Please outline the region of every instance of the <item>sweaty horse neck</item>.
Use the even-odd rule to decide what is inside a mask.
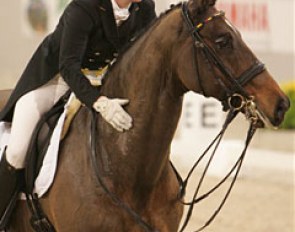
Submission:
[[[119,134],[108,133],[108,151],[115,151],[112,158],[117,165],[113,165],[118,173],[121,173],[119,182],[122,182],[122,178],[126,178],[131,185],[139,182],[142,189],[147,189],[151,186],[155,185],[161,178],[165,169],[169,163],[169,155],[170,145],[180,116],[182,101],[182,97],[178,95],[177,86],[177,82],[172,76],[170,61],[172,41],[169,45],[169,38],[165,42],[157,40],[164,35],[150,36],[146,33],[144,37],[140,38],[131,49],[127,51],[112,70],[102,91],[108,96],[113,97],[128,98],[130,102],[126,109],[133,119],[133,127],[130,131]]]

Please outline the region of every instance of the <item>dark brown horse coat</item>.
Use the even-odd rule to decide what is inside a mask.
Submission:
[[[81,71],[81,68],[86,68],[91,70],[98,69],[105,66],[115,57],[116,57],[122,48],[137,32],[145,27],[156,17],[153,0],[146,0],[139,3],[133,3],[130,9],[130,15],[127,21],[117,28],[114,18],[112,4],[110,0],[73,0],[65,10],[54,32],[47,36],[38,48],[29,62],[9,100],[6,106],[0,114],[0,121],[11,121],[15,103],[22,95],[43,85],[55,76],[59,72],[79,99],[86,105],[91,108],[94,102],[99,97],[99,90],[91,85]]]
[[[131,101],[124,109],[133,117],[133,129],[120,134],[98,115],[96,123],[97,135],[95,146],[97,153],[97,164],[100,168],[100,173],[108,189],[139,214],[142,219],[159,232],[177,232],[184,207],[177,199],[179,184],[170,162],[170,146],[181,112],[183,96],[189,89],[199,94],[202,88],[196,78],[200,78],[207,95],[222,100],[217,96],[223,96],[225,90],[214,74],[219,74],[218,66],[208,61],[200,49],[193,54],[194,41],[183,19],[183,13],[179,5],[162,16],[132,45],[109,71],[104,84],[101,89],[101,94],[112,97],[127,98]],[[40,201],[46,214],[58,232],[137,232],[146,231],[126,212],[109,198],[96,179],[90,156],[91,152],[90,139],[91,114],[86,107],[82,107],[72,124],[70,133],[60,146],[59,162],[55,180],[49,191]],[[209,46],[214,49],[224,65],[238,77],[257,60],[255,56],[244,43],[240,35],[229,25],[224,17],[218,17],[203,28],[201,35]],[[245,91],[254,97],[262,112],[275,126],[282,121],[285,110],[280,103],[288,104],[287,98],[266,70],[245,85]],[[194,24],[202,22],[218,12],[214,6],[215,0],[190,0],[188,5]],[[9,231],[14,232],[31,232],[32,228],[29,224],[30,213],[25,202],[19,202],[11,221]]]

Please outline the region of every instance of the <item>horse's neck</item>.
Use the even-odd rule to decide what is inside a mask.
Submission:
[[[171,76],[169,50],[173,44],[169,44],[169,38],[165,41],[164,35],[153,32],[152,34],[146,35],[137,42],[125,55],[123,60],[112,71],[110,77],[103,89],[103,93],[110,96],[128,98],[130,102],[126,109],[133,119],[133,127],[130,131],[116,135],[109,133],[106,143],[110,152],[115,151],[112,159],[117,161],[116,167],[120,173],[120,179],[126,177],[133,186],[137,182],[147,185],[155,185],[162,176],[169,162],[169,151],[171,142],[180,116],[182,101],[182,97],[178,95],[177,87],[177,81]],[[116,148],[114,144],[118,145]]]

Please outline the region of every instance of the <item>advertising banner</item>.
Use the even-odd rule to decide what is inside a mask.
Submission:
[[[217,8],[222,10],[226,12],[226,16],[235,26],[242,33],[243,37],[251,47],[253,47],[257,50],[269,49],[271,46],[271,31],[270,6],[268,0],[257,0],[253,1],[237,0],[233,1],[227,0],[217,1]]]
[[[266,52],[295,53],[295,22],[294,18],[295,2],[294,0],[280,0],[282,1],[274,0],[218,0],[216,3],[216,7],[220,10],[225,11],[227,17],[238,29],[249,46],[256,51]],[[158,13],[162,12],[166,9],[168,9],[170,4],[181,2],[177,0],[155,0]]]

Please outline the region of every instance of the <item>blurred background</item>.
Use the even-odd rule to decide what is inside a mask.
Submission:
[[[218,217],[206,231],[223,232],[249,232],[290,232],[295,231],[294,196],[295,114],[294,104],[286,117],[283,127],[278,130],[262,129],[257,132],[248,152],[239,178],[228,201]],[[244,39],[258,57],[264,62],[274,78],[291,98],[291,102],[295,103],[295,24],[294,20],[295,6],[295,0],[220,0],[216,2],[218,8],[224,10],[228,19],[240,30]],[[15,0],[0,2],[0,89],[13,88],[34,51],[43,38],[54,29],[59,17],[69,0]],[[213,139],[221,128],[225,116],[222,112],[220,103],[212,99],[208,99],[189,93],[185,98],[183,112],[171,151],[173,162],[184,177],[192,164]],[[206,191],[225,175],[239,156],[243,147],[248,125],[244,117],[240,115],[230,127],[211,167],[208,172],[202,191]],[[226,186],[207,200],[196,206],[193,218],[187,231],[193,231],[202,225],[216,209],[230,182]],[[158,15],[169,8],[170,4],[179,3],[175,0],[155,0]],[[189,200],[205,164],[201,164],[193,178],[187,196]]]

